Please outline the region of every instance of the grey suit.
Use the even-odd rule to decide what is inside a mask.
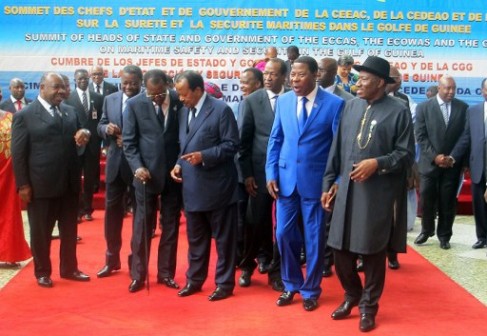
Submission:
[[[355,98],[355,96],[344,90],[338,86],[335,86],[333,93],[334,94],[339,97],[346,101],[350,100],[354,98]]]
[[[124,153],[133,173],[139,168],[143,167],[149,170],[151,177],[144,186],[137,178],[132,181],[135,188],[135,198],[137,205],[134,221],[131,245],[132,249],[131,274],[132,279],[144,281],[147,273],[146,257],[144,239],[148,241],[148,251],[150,251],[152,224],[156,219],[157,209],[157,197],[164,189],[167,172],[166,163],[164,128],[157,116],[152,100],[146,96],[145,91],[127,101],[127,105],[123,115],[123,126],[122,133]]]
[[[183,160],[177,161],[182,170],[183,195],[184,207],[187,219],[187,231],[189,243],[189,268],[186,274],[188,283],[200,288],[208,276],[208,265],[210,253],[211,237],[215,238],[218,257],[216,268],[215,280],[216,284],[226,290],[233,290],[235,283],[235,254],[237,215],[237,173],[234,162],[234,157],[238,148],[238,133],[237,124],[231,109],[225,103],[206,94],[206,98],[188,133],[186,132],[189,110],[185,107],[180,119],[179,136],[181,144],[181,154],[196,152],[201,152],[204,163],[194,166]]]
[[[455,98],[451,101],[451,113],[447,126],[445,124],[437,98],[433,97],[417,106],[416,113],[415,131],[417,142],[420,146],[420,157],[418,167],[421,179],[420,188],[420,200],[423,211],[422,222],[422,233],[431,236],[435,234],[435,217],[438,209],[438,220],[437,235],[440,241],[448,242],[452,234],[452,227],[456,212],[457,199],[456,198],[462,166],[462,162],[456,162],[452,168],[441,168],[434,163],[435,157],[440,154],[449,155],[464,130],[466,119],[467,104]]]
[[[63,117],[51,116],[38,99],[19,112],[14,114],[12,128],[12,153],[15,177],[17,188],[28,184],[32,189],[32,199],[27,208],[31,233],[31,248],[34,259],[34,271],[37,278],[51,275],[52,269],[50,259],[51,234],[56,221],[58,221],[61,241],[60,252],[60,270],[61,276],[68,275],[77,270],[76,246],[77,228],[77,206],[80,187],[80,178],[78,158],[74,136],[80,126],[74,108],[62,103],[60,107]]]
[[[105,209],[105,238],[107,243],[106,258],[106,265],[110,266],[114,268],[120,267],[120,251],[122,244],[122,238],[121,234],[124,215],[124,199],[128,186],[131,190],[132,199],[134,193],[132,183],[133,175],[123,152],[122,147],[117,146],[117,137],[107,135],[107,125],[110,123],[116,124],[120,129],[123,129],[122,114],[123,92],[119,91],[106,97],[104,101],[102,117],[97,127],[98,135],[108,143],[108,149],[106,159],[106,171],[105,178],[106,186]]]
[[[251,272],[256,268],[255,259],[261,249],[268,261],[272,262],[268,277],[273,280],[280,279],[280,257],[277,244],[273,243],[274,229],[273,230],[272,211],[273,199],[267,191],[266,184],[265,166],[267,154],[267,146],[275,115],[266,89],[262,88],[249,95],[242,103],[242,116],[240,128],[240,134],[241,142],[239,154],[239,161],[244,179],[253,177],[257,185],[257,195],[249,198],[249,210],[246,217],[246,225],[249,229],[246,230],[244,258],[239,266]]]
[[[451,153],[456,161],[462,161],[462,157],[469,157],[468,164],[470,170],[470,174],[472,185],[472,192],[475,222],[476,226],[476,234],[479,241],[487,242],[487,204],[484,199],[484,195],[486,190],[486,142],[487,144],[484,116],[484,107],[486,103],[485,101],[470,107],[467,111],[467,120],[464,132]]]
[[[103,102],[103,96],[90,91],[89,111],[86,113],[79,96],[76,90],[64,101],[75,109],[82,128],[88,129],[91,133],[90,142],[85,146],[78,148],[78,153],[80,156],[80,161],[83,174],[83,188],[82,199],[79,208],[79,215],[90,214],[93,212],[92,201],[95,190],[95,186],[98,182],[100,174],[100,153],[101,139],[98,135],[97,130],[97,126],[102,114]]]

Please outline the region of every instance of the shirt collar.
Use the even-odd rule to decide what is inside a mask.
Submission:
[[[206,100],[207,94],[205,91],[202,96],[198,102],[194,107],[196,108],[196,115],[198,115],[200,111],[201,110],[205,100]]]
[[[278,93],[277,94],[272,91],[268,89],[266,89],[266,91],[269,97],[269,99],[272,99],[274,96],[278,95],[278,96],[284,93],[284,86],[282,86],[280,92]]]
[[[446,103],[446,102],[442,100],[438,94],[437,93],[436,98],[440,106]],[[452,101],[448,102],[450,104],[452,103],[450,102]]]
[[[315,85],[314,89],[307,95],[306,96],[309,102],[311,102],[313,105],[318,91],[318,85]],[[301,101],[302,96],[298,96],[298,101]]]
[[[45,100],[39,95],[37,98],[38,100],[47,111],[51,114],[52,112],[51,107],[52,105]]]

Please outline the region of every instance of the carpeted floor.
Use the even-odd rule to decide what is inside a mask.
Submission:
[[[96,279],[96,273],[103,264],[105,245],[103,237],[102,212],[96,211],[94,222],[85,222],[78,227],[83,240],[78,246],[79,268],[93,277],[89,283],[78,283],[59,278],[58,261],[59,241],[53,241],[52,251],[54,288],[48,289],[37,286],[33,274],[33,264],[29,264],[5,287],[0,291],[0,335],[196,335],[360,335],[358,328],[358,310],[354,310],[350,318],[342,321],[331,321],[330,314],[342,301],[343,293],[336,276],[322,280],[323,294],[319,301],[320,307],[314,312],[303,311],[301,298],[296,295],[294,304],[287,307],[276,307],[275,302],[279,294],[268,287],[266,275],[255,274],[250,288],[236,287],[233,298],[218,302],[208,302],[207,297],[214,289],[213,273],[214,259],[213,255],[208,279],[200,293],[186,298],[177,298],[176,291],[155,283],[158,235],[153,241],[150,273],[151,287],[150,292],[129,293],[127,289],[130,282],[126,264],[122,263],[122,270],[110,278]],[[408,254],[401,256],[401,270],[388,272],[386,286],[377,320],[377,329],[373,331],[373,335],[479,335],[486,332],[487,308],[414,251],[410,250]],[[181,286],[185,284],[186,256],[187,245],[184,225],[182,223],[176,279]],[[127,218],[124,230],[124,244],[121,258],[125,261],[129,251],[130,225],[131,218]]]

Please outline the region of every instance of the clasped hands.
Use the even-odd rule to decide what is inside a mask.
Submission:
[[[455,162],[454,158],[452,156],[448,156],[443,154],[440,154],[435,157],[434,161],[436,165],[442,168],[452,168]]]

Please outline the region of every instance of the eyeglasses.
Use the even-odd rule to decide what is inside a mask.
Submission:
[[[154,99],[159,98],[163,98],[167,95],[166,92],[162,92],[164,93],[160,93],[155,95],[150,95],[146,93],[146,97],[147,97],[153,100]]]
[[[93,73],[90,75],[95,76],[103,76],[103,73]]]

